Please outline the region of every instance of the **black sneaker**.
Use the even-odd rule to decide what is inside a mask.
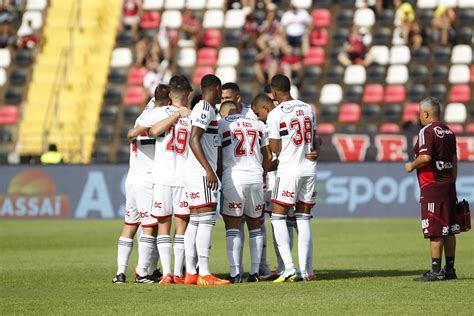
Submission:
[[[152,274],[147,277],[155,282],[159,282],[161,280],[162,276],[162,274],[159,269],[156,269]]]
[[[113,278],[112,283],[125,283],[126,281],[126,277],[124,273],[121,273],[117,275]]]
[[[440,281],[445,280],[445,276],[443,272],[444,271],[441,271],[438,273],[431,271],[427,271],[420,277],[413,279],[416,281],[427,282]]]
[[[240,275],[241,274],[238,274],[234,277],[233,277],[229,275],[230,276],[226,279],[228,280],[233,284],[238,283],[242,283],[242,279]]]
[[[452,268],[454,269],[448,270],[444,270],[444,275],[446,280],[452,280],[457,279],[456,270],[456,269]]]
[[[254,273],[256,274],[249,274],[248,279],[247,277],[247,282],[259,282],[259,277],[258,273]]]
[[[136,275],[135,279],[135,283],[143,284],[147,284],[154,283],[156,282],[150,278],[150,276],[143,276]]]

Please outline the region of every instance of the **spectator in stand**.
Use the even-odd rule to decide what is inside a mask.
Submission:
[[[291,79],[292,82],[296,82],[300,80],[297,79],[301,79],[303,74],[303,60],[301,52],[299,48],[295,48],[288,45],[283,48],[283,55],[280,61],[281,68],[281,72],[286,76]]]
[[[455,12],[453,9],[449,9],[444,6],[438,6],[434,13],[434,16],[431,23],[433,30],[438,41],[442,45],[447,46],[450,38],[450,34],[454,32],[452,25],[455,20]],[[451,36],[452,39],[456,36]]]
[[[303,9],[299,9],[291,2],[287,11],[282,15],[281,22],[284,32],[286,36],[286,40],[288,44],[294,47],[302,48],[303,52],[307,50],[309,43],[308,35],[312,24],[312,19],[308,11]]]
[[[143,36],[135,45],[136,59],[135,63],[137,67],[141,67],[146,65],[150,61],[154,61],[158,62],[163,56],[162,52],[157,40],[152,37],[148,36]]]
[[[28,20],[26,24],[24,22],[21,26],[17,32],[18,39],[17,44],[18,48],[22,49],[27,48],[32,49],[36,47],[39,41],[37,36],[32,26],[32,21]]]
[[[145,74],[143,82],[144,87],[147,91],[150,97],[150,98],[154,96],[155,90],[158,85],[165,82],[165,77],[169,64],[168,60],[163,60],[159,65],[157,61],[152,60],[148,64],[148,72]]]
[[[361,64],[365,66],[369,66],[372,63],[373,59],[367,52],[366,46],[363,41],[363,38],[356,26],[353,26],[350,34],[347,41],[343,46],[343,50],[339,53],[338,57],[338,61],[343,65],[347,67],[352,64]]]
[[[262,50],[257,54],[255,63],[254,64],[254,69],[257,80],[260,84],[264,84],[269,82],[272,77],[277,74],[278,68],[278,62],[276,56],[276,50],[270,47],[266,47],[266,48]]]
[[[402,37],[405,43],[409,44],[409,38],[410,32],[413,28],[413,24],[415,23],[415,12],[410,2],[404,0],[403,4],[401,0],[394,0],[394,5],[396,9],[395,18],[395,25],[400,27]]]
[[[256,13],[252,12],[246,16],[246,20],[243,28],[244,30],[243,34],[242,43],[247,46],[255,46],[256,41],[259,35],[259,31],[258,29],[259,27],[258,22],[256,19],[255,14]]]
[[[258,48],[263,51],[267,46],[273,47],[282,47],[283,39],[281,29],[281,25],[278,19],[277,12],[277,8],[275,4],[271,3],[267,7],[266,17],[259,30],[260,35],[259,36],[256,43]]]
[[[183,13],[182,17],[181,34],[186,40],[191,40],[195,48],[197,48],[200,39],[201,29],[201,20],[195,16],[192,10],[186,9]]]
[[[160,49],[164,59],[171,60],[171,56],[175,56],[175,52],[177,48],[179,38],[179,34],[174,30],[167,27],[162,23],[159,28],[157,38]]]
[[[141,0],[123,0],[122,11],[123,21],[123,25],[127,28],[131,28],[133,35],[137,40],[138,36],[138,32],[142,7]]]
[[[416,22],[417,21],[413,22],[409,33],[407,45],[411,48],[413,49],[417,49],[422,45],[423,41],[423,37],[421,29],[418,23]]]
[[[13,29],[14,23],[15,25],[18,20],[19,14],[18,10],[19,10],[18,6],[10,0],[3,0],[1,1],[0,2],[0,25],[2,25],[5,27]]]
[[[14,47],[16,42],[15,36],[14,33],[11,28],[1,23],[0,28],[0,48]]]

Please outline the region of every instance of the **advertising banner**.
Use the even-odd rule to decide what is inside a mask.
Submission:
[[[125,195],[124,186],[128,170],[127,165],[95,165],[73,166],[0,166],[0,218],[73,218],[77,219],[96,218],[106,219],[123,218]],[[419,190],[415,173],[405,174],[402,163],[323,163],[318,163],[318,200],[313,212],[316,217],[419,217]],[[474,163],[460,162],[457,183],[458,199],[465,199],[474,205]]]

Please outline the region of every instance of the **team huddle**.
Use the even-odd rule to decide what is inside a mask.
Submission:
[[[309,104],[291,98],[290,81],[285,75],[273,76],[267,94],[256,95],[250,106],[240,102],[239,87],[234,83],[221,84],[220,78],[213,75],[205,75],[201,81],[201,95],[190,101],[192,88],[186,76],[174,75],[167,85],[161,84],[156,88],[154,97],[147,105],[128,134],[130,145],[130,166],[126,182],[126,199],[125,224],[118,244],[117,273],[112,282],[121,284],[127,280],[125,275],[135,236],[140,225],[142,230],[139,240],[135,282],[168,284],[177,283],[189,285],[222,285],[242,282],[244,271],[242,261],[244,238],[244,225],[248,227],[251,266],[248,272],[247,282],[270,280],[277,282],[314,280],[312,256],[311,210],[316,200],[316,164],[319,142],[316,136],[316,118]],[[224,220],[226,232],[226,248],[229,265],[229,278],[221,279],[211,273],[209,265],[212,233],[218,209]],[[267,261],[267,233],[265,229],[265,212],[270,214],[278,267],[276,272],[271,270]],[[298,267],[293,263],[292,252],[294,227],[297,231],[298,253]],[[172,218],[175,222],[173,239],[171,233]],[[174,254],[174,266],[172,271],[171,263],[172,249]],[[161,263],[162,272],[156,267],[159,259]]]

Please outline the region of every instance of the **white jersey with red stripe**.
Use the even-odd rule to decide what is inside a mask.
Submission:
[[[315,115],[310,105],[298,100],[292,100],[281,103],[273,110],[269,114],[267,120],[268,131],[270,139],[274,139],[281,140],[281,150],[278,158],[279,162],[277,173],[278,177],[288,177],[315,176],[317,165],[315,161],[310,161],[304,157],[313,147],[313,140],[315,136],[316,124],[316,120]]]
[[[223,172],[223,182],[231,180],[234,184],[246,184],[263,183],[263,170],[262,166],[263,158],[260,149],[268,145],[268,137],[264,125],[259,121],[240,114],[234,114],[226,117],[219,121],[218,127],[219,141],[222,150]]]
[[[175,158],[176,174],[175,172],[176,184],[173,186],[184,186],[185,169],[190,150],[189,144],[189,140],[191,132],[191,119],[190,115],[185,117],[182,117],[177,120],[174,125],[174,142]]]
[[[217,167],[218,125],[216,116],[216,112],[213,106],[205,100],[201,100],[193,109],[191,115],[192,126],[198,127],[204,130],[201,140],[201,145],[205,156],[213,170],[216,171]],[[201,175],[205,176],[206,172],[190,148],[188,155],[188,158],[186,162],[186,174]]]

